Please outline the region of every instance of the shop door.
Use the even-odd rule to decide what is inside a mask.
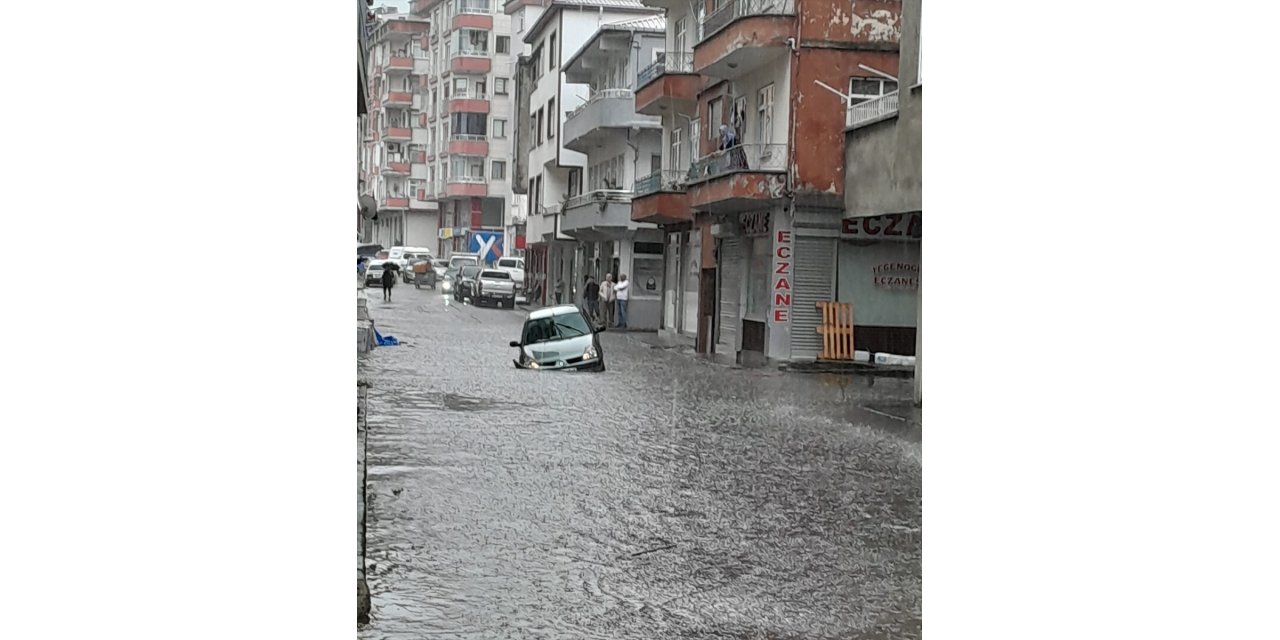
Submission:
[[[681,298],[681,279],[679,269],[681,262],[681,233],[667,234],[667,251],[664,259],[665,265],[665,278],[663,309],[664,307],[663,328],[678,330],[677,322],[679,317],[679,305]]]
[[[743,242],[740,238],[729,238],[721,241],[719,261],[719,303],[717,352],[736,354],[738,346],[741,287],[745,249]]]

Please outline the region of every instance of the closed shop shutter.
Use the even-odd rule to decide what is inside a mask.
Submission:
[[[834,280],[837,240],[833,238],[805,236],[797,236],[795,243],[795,266],[794,270],[791,339],[791,357],[796,360],[814,360],[821,351],[823,337],[816,331],[821,322],[821,312],[816,306],[817,301],[834,300]]]
[[[719,353],[736,353],[739,323],[740,290],[745,260],[745,246],[741,238],[722,239],[719,260],[719,286],[720,290],[719,303]]]

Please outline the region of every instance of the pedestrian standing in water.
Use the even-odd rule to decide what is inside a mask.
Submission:
[[[584,290],[584,297],[586,304],[588,317],[593,325],[597,325],[600,313],[599,285],[591,275],[587,275]]]
[[[395,270],[384,264],[384,268],[381,276],[381,280],[384,297],[384,301],[391,301],[391,290],[395,283],[396,277]]]
[[[606,273],[600,287],[599,293],[602,304],[601,325],[607,328],[612,325],[614,314],[613,306],[615,301],[614,286],[613,278],[611,273]]]
[[[614,288],[614,292],[616,297],[617,315],[617,327],[623,329],[628,327],[627,305],[629,300],[629,294],[630,282],[626,274],[620,274],[619,281]]]

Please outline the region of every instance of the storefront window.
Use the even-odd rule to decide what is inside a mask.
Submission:
[[[748,274],[747,305],[745,317],[755,320],[763,321],[767,315],[769,304],[768,296],[771,266],[771,240],[768,236],[751,239],[751,248],[749,256]]]

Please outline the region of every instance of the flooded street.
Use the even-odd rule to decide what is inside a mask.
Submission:
[[[920,636],[921,472],[919,434],[912,426],[857,408],[873,392],[898,392],[899,381],[843,387],[813,376],[728,368],[643,344],[639,335],[603,334],[607,373],[517,371],[511,363],[524,312],[454,304],[439,294],[401,284],[388,304],[371,288],[369,308],[382,333],[399,337],[402,346],[381,348],[360,359],[361,377],[369,382],[367,562],[373,621],[360,629],[360,638],[915,638]]]

